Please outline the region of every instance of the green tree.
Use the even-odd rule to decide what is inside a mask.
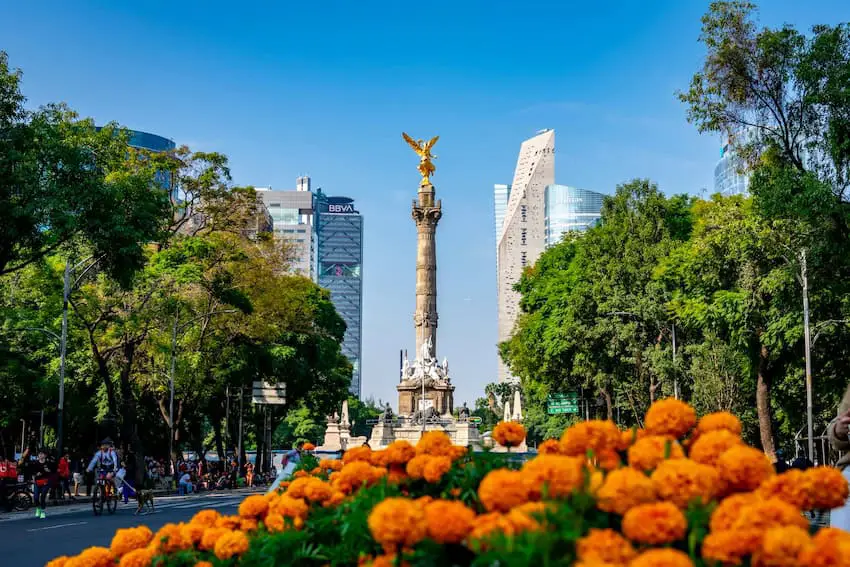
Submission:
[[[600,224],[584,233],[567,235],[563,242],[549,249],[523,275],[517,287],[522,294],[520,306],[522,311],[514,337],[500,346],[503,357],[516,375],[521,377],[525,390],[542,394],[533,404],[546,404],[543,393],[594,392],[601,395],[607,418],[614,419],[614,403],[637,420],[662,389],[671,392],[670,365],[659,364],[661,360],[672,357],[669,345],[671,322],[666,307],[667,292],[652,276],[657,262],[688,237],[691,229],[690,199],[680,196],[667,199],[649,181],[637,180],[619,187],[615,195],[605,199]],[[537,381],[546,387],[537,389]]]
[[[128,284],[133,272],[144,264],[144,243],[158,239],[167,219],[167,196],[154,182],[155,171],[150,165],[130,158],[133,151],[127,147],[127,133],[113,124],[98,130],[91,120],[80,120],[75,113],[62,104],[51,104],[34,111],[24,109],[25,98],[19,88],[21,72],[10,70],[6,53],[0,51],[0,275],[13,273],[76,241],[84,243],[99,260],[100,267],[124,285]],[[129,161],[134,161],[135,167],[127,167]]]

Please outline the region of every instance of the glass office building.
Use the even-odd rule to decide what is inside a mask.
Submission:
[[[583,231],[597,223],[600,219],[604,195],[596,192],[563,185],[548,185],[545,189],[545,214],[544,218],[545,232],[545,246],[549,247],[560,242],[564,233],[571,231]]]
[[[352,362],[353,370],[350,392],[359,399],[361,395],[362,301],[363,218],[356,209],[352,199],[345,197],[328,197],[319,190],[314,195],[316,201],[318,252],[318,285],[331,291],[331,298],[337,311],[343,318],[347,326],[342,346],[342,353]]]
[[[737,155],[730,141],[729,142],[721,148],[721,157],[715,166],[714,175],[714,192],[719,193],[725,196],[738,195],[748,195],[749,175],[743,172],[743,164]]]

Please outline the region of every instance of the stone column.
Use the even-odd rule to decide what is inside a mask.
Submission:
[[[417,358],[420,358],[423,344],[431,340],[431,357],[436,357],[436,333],[438,321],[437,308],[436,261],[436,245],[435,238],[436,228],[441,216],[441,202],[434,199],[435,193],[433,185],[427,184],[419,186],[418,201],[413,202],[412,217],[416,224],[418,237],[416,276],[416,307],[414,318],[416,333],[416,348]]]

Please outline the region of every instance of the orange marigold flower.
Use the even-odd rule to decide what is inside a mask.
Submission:
[[[540,455],[522,465],[521,476],[528,492],[527,498],[540,499],[544,494],[549,498],[563,498],[584,487],[588,472],[585,460],[580,457],[571,457],[559,455]]]
[[[249,549],[249,540],[245,533],[238,531],[232,531],[221,536],[216,542],[214,548],[214,552],[217,558],[221,560],[226,560],[238,555],[244,554]]]
[[[560,442],[555,439],[549,439],[542,442],[538,447],[538,454],[542,455],[545,454],[560,454],[561,452]]]
[[[401,547],[410,547],[422,540],[426,534],[426,527],[424,513],[421,506],[408,499],[402,498],[387,498],[376,505],[368,516],[368,525],[373,538],[388,551],[394,551]]]
[[[417,455],[447,456],[453,446],[450,437],[445,433],[441,431],[428,431],[422,435],[417,443],[415,448]]]
[[[212,563],[208,561],[200,561],[196,563],[195,563],[194,567],[214,567]]]
[[[744,557],[752,555],[761,545],[763,534],[762,530],[748,529],[742,530],[725,530],[713,531],[706,536],[702,544],[702,558],[725,565],[740,565]]]
[[[337,471],[342,468],[342,461],[335,459],[321,459],[319,462],[319,468],[325,470]]]
[[[518,507],[509,511],[505,516],[505,518],[512,527],[514,533],[518,533],[536,531],[541,528],[541,523],[532,514],[520,511]]]
[[[47,562],[45,567],[64,567],[70,558],[67,556],[61,556]]]
[[[423,473],[423,478],[430,483],[437,483],[451,468],[452,463],[450,458],[447,456],[433,456],[428,462],[424,468]]]
[[[465,539],[471,530],[476,517],[475,512],[459,501],[437,500],[426,504],[424,510],[428,537],[441,544],[458,543]]]
[[[285,494],[293,498],[304,498],[304,492],[306,488],[310,483],[311,479],[304,477],[300,477],[302,478],[297,478],[292,481],[286,491]]]
[[[149,544],[153,537],[152,531],[146,526],[137,527],[117,530],[111,542],[110,550],[115,557],[121,557],[131,551],[145,547]]]
[[[638,440],[646,436],[645,430],[637,428],[634,428],[626,430],[620,432],[620,438],[616,449],[619,451],[626,451]]]
[[[377,556],[373,559],[363,564],[367,567],[408,567],[410,566],[409,562],[402,560],[400,563],[396,554],[392,553]]]
[[[629,563],[629,567],[694,567],[694,564],[686,553],[675,549],[666,548],[664,549],[650,549],[643,552],[637,557]]]
[[[302,450],[305,451],[313,451],[317,448],[316,447],[313,443],[307,442],[302,445]]]
[[[297,479],[301,478],[305,478],[309,476],[307,472],[304,470],[298,470],[293,473],[293,478]]]
[[[692,460],[705,465],[715,466],[720,456],[727,450],[743,443],[739,436],[732,433],[726,430],[720,429],[721,430],[710,431],[701,435],[691,444],[689,456]]]
[[[148,548],[141,548],[129,552],[120,559],[119,563],[119,567],[150,567],[156,554],[155,550]]]
[[[206,551],[210,551],[214,549],[215,544],[218,539],[233,530],[222,527],[208,527],[204,531],[199,544],[199,549]]]
[[[65,567],[110,567],[114,566],[114,557],[108,548],[100,547],[89,547],[77,556],[69,559],[64,563]]]
[[[185,535],[180,524],[168,523],[163,526],[158,530],[151,543],[152,547],[161,553],[169,554],[184,550],[189,549],[193,546],[193,542]]]
[[[758,529],[763,531],[772,527],[777,527],[795,525],[807,530],[810,522],[801,514],[800,510],[792,505],[777,498],[770,498],[766,500],[758,499],[749,505],[742,508],[732,527],[733,530]]]
[[[680,509],[670,502],[660,502],[634,506],[623,515],[622,528],[623,534],[632,541],[644,544],[657,545],[669,543],[682,539],[687,531],[687,521]]]
[[[488,511],[498,511],[507,512],[512,508],[528,501],[529,493],[526,482],[526,475],[518,471],[513,471],[505,469],[498,469],[489,472],[479,484],[478,493],[480,501]],[[546,458],[555,458],[550,455]],[[542,457],[538,457],[535,461]]]
[[[723,411],[721,412],[711,413],[704,416],[700,419],[697,425],[696,432],[699,436],[711,431],[725,430],[737,436],[740,436],[742,429],[741,421],[734,415],[728,412]]]
[[[343,492],[350,493],[364,485],[363,484],[372,482],[374,473],[373,468],[368,462],[356,461],[348,464],[344,465],[338,476],[334,481],[335,487]]]
[[[334,491],[330,499],[323,504],[326,507],[336,506],[344,501],[346,497],[346,493],[339,491]]]
[[[654,470],[658,464],[666,459],[679,459],[684,458],[684,453],[679,443],[671,437],[667,436],[646,436],[635,442],[628,450],[628,459],[629,465],[639,470],[648,472]]]
[[[369,462],[372,451],[370,447],[364,446],[359,446],[347,450],[344,454],[342,460],[344,465],[350,463],[357,461],[364,461]]]
[[[718,505],[712,513],[710,520],[710,528],[712,532],[726,531],[731,530],[744,508],[749,506],[758,500],[757,495],[750,493],[743,493],[729,496],[720,501]]]
[[[285,527],[284,517],[280,514],[276,512],[272,512],[267,515],[263,521],[265,528],[271,533],[277,533],[283,531]]]
[[[601,469],[607,471],[611,471],[620,467],[621,463],[619,454],[613,450],[603,450],[595,457],[596,466]]]
[[[613,471],[607,475],[602,486],[597,493],[598,506],[601,510],[622,515],[627,511],[637,505],[654,502],[657,498],[656,491],[652,480],[643,473],[633,468],[624,468]]]
[[[391,466],[387,476],[387,480],[389,483],[396,484],[403,481],[407,479],[407,474],[403,466]]]
[[[205,509],[196,513],[191,520],[191,523],[195,523],[208,527],[212,527],[221,515],[218,511],[211,509]]]
[[[661,462],[651,476],[652,480],[659,498],[671,502],[684,509],[694,500],[699,500],[704,504],[710,502],[718,491],[719,476],[715,468],[686,459],[675,459]]]
[[[454,445],[448,450],[448,455],[453,462],[467,455],[468,451],[467,447]]]
[[[388,453],[384,450],[378,450],[372,452],[369,459],[369,463],[374,466],[386,466],[388,462]]]
[[[199,544],[205,530],[206,530],[206,526],[199,524],[190,522],[190,523],[180,525],[183,532],[183,536],[192,543],[192,547]]]
[[[327,483],[319,479],[312,478],[304,489],[304,495],[307,500],[311,502],[323,502],[331,498],[333,491],[332,487]]]
[[[258,520],[255,518],[241,518],[239,529],[244,532],[249,533],[257,530],[259,526]]]
[[[325,471],[321,469],[321,468],[317,466],[310,471],[310,474],[315,476],[316,475],[323,474]]]
[[[386,462],[382,465],[404,465],[416,455],[416,448],[406,440],[398,440],[391,443],[384,452],[386,456]]]
[[[252,495],[243,500],[239,506],[238,511],[240,517],[245,518],[257,518],[262,516],[267,512],[269,505],[263,495]]]
[[[424,469],[432,457],[428,454],[420,454],[409,461],[406,466],[406,471],[409,476],[414,479],[418,479],[424,477]]]
[[[799,559],[800,565],[806,567],[848,567],[850,563],[850,533],[837,528],[822,528],[811,538],[811,545],[800,554]]]
[[[584,562],[592,560],[616,564],[626,564],[637,555],[632,545],[616,531],[609,529],[590,529],[589,533],[576,542],[577,557]]]
[[[239,527],[241,519],[237,514],[232,516],[221,516],[216,520],[215,527],[219,527],[229,529],[236,529]]]
[[[565,430],[561,439],[561,452],[566,455],[573,456],[585,456],[589,451],[595,454],[605,450],[616,450],[620,443],[621,432],[613,422],[602,420],[588,420],[576,424]]]
[[[668,435],[677,439],[686,435],[696,424],[696,412],[690,405],[674,398],[669,398],[654,402],[650,407],[645,416],[645,428],[650,435]]]
[[[796,526],[769,528],[764,534],[760,549],[756,551],[753,557],[753,565],[757,567],[796,567],[798,563],[798,557],[812,544],[808,531]]]
[[[284,495],[277,500],[274,506],[270,511],[278,513],[285,517],[293,518],[303,518],[307,516],[309,510],[308,506],[304,500],[290,497],[292,496]]]
[[[468,538],[470,546],[473,550],[483,550],[487,548],[486,540],[493,534],[500,533],[510,537],[516,533],[513,523],[511,523],[505,515],[495,512],[477,516],[474,523]]]
[[[805,509],[831,509],[843,506],[850,495],[850,488],[841,471],[834,468],[821,466],[807,469],[803,474],[805,484],[808,490],[810,499]]]
[[[501,445],[507,447],[512,447],[519,446],[524,440],[526,436],[525,428],[520,424],[516,422],[499,422],[494,428],[492,432],[492,439]]]
[[[769,478],[763,482],[755,492],[760,498],[766,499],[774,497],[778,498],[796,507],[801,510],[811,509],[810,487],[806,483],[804,475],[802,471],[795,469],[791,469],[783,473]]]
[[[775,470],[768,457],[762,451],[743,445],[730,448],[717,459],[717,468],[720,474],[720,478],[726,490],[730,492],[746,492],[755,490],[766,480],[775,475]]]

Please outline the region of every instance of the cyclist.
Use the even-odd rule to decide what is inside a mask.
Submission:
[[[97,474],[99,479],[104,479],[114,482],[114,475],[118,468],[118,464],[116,454],[112,449],[113,441],[108,437],[102,441],[100,450],[95,453],[87,468],[87,472],[91,472],[97,467]]]

